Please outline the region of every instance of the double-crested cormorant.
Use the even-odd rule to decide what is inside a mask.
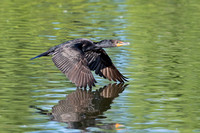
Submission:
[[[105,78],[110,80],[122,82],[126,81],[127,78],[120,73],[112,62],[110,58],[107,54],[103,49],[104,48],[115,47],[129,44],[128,42],[124,42],[117,40],[103,40],[99,42],[92,42],[91,40],[83,38],[72,40],[71,40],[53,47],[51,48],[47,51],[31,59],[31,60],[42,56],[46,56],[53,55],[52,59],[55,65],[78,87],[83,88],[81,87],[87,88],[87,86],[92,89],[92,86],[95,86],[96,81],[93,76],[91,70],[94,71],[98,75]]]

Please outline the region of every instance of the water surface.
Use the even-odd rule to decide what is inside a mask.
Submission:
[[[24,132],[28,133],[61,132],[138,132],[142,133],[179,132],[189,133],[194,132],[200,132],[200,100],[199,96],[200,92],[199,84],[200,78],[200,25],[200,2],[197,0],[176,0],[172,1],[168,0],[152,1],[128,0],[113,0],[109,1],[103,0],[78,0],[68,1],[60,0],[56,1],[52,0],[43,1],[7,0],[1,0],[0,9],[0,77],[0,126],[1,132]],[[88,101],[85,97],[86,103],[91,102],[90,106],[85,105],[83,110],[79,108],[78,111],[71,110],[64,113],[67,119],[69,111],[74,121],[56,119],[54,107],[59,106],[60,101],[67,101],[68,108],[79,103],[76,102],[69,105],[67,98],[79,91],[53,64],[50,57],[45,57],[30,61],[29,59],[45,51],[50,47],[61,43],[71,39],[82,38],[82,37],[97,41],[104,39],[118,39],[131,42],[131,45],[125,47],[108,49],[106,50],[121,73],[129,78],[129,82],[120,87],[110,87],[112,91],[106,91],[113,97],[108,97],[102,94],[105,87],[109,88],[113,83],[96,76],[95,77],[98,82],[91,92],[85,92],[77,93],[90,97]]]

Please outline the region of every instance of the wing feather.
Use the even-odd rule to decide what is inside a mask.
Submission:
[[[89,68],[94,71],[95,71],[96,74],[102,77],[106,78],[110,80],[122,82],[127,81],[127,78],[121,74],[112,62],[110,58],[107,54],[103,49],[99,49],[97,50],[87,51],[85,54],[85,56],[89,64]]]
[[[70,80],[78,87],[82,87],[86,88],[88,86],[91,88],[94,83],[96,82],[88,66],[88,62],[84,55],[80,50],[70,47],[61,47],[57,49],[56,50],[53,55],[52,59],[54,63],[69,79]]]

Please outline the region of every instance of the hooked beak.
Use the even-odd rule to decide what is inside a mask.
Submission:
[[[125,42],[119,41],[116,45],[117,47],[126,45],[130,45],[130,43],[129,42]]]

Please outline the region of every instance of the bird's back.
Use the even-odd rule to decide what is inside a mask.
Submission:
[[[80,43],[84,41],[87,41],[93,43],[91,40],[84,38],[77,38],[79,39],[71,40],[70,40],[61,44],[55,46],[50,48],[47,52],[50,53],[47,55],[52,55],[56,49],[63,47],[72,47],[76,49],[78,48],[76,47],[74,47],[74,45]]]
[[[69,45],[73,42],[71,40],[66,42],[65,42],[61,44],[51,47],[47,52],[50,53],[47,55],[52,55],[56,49]]]

